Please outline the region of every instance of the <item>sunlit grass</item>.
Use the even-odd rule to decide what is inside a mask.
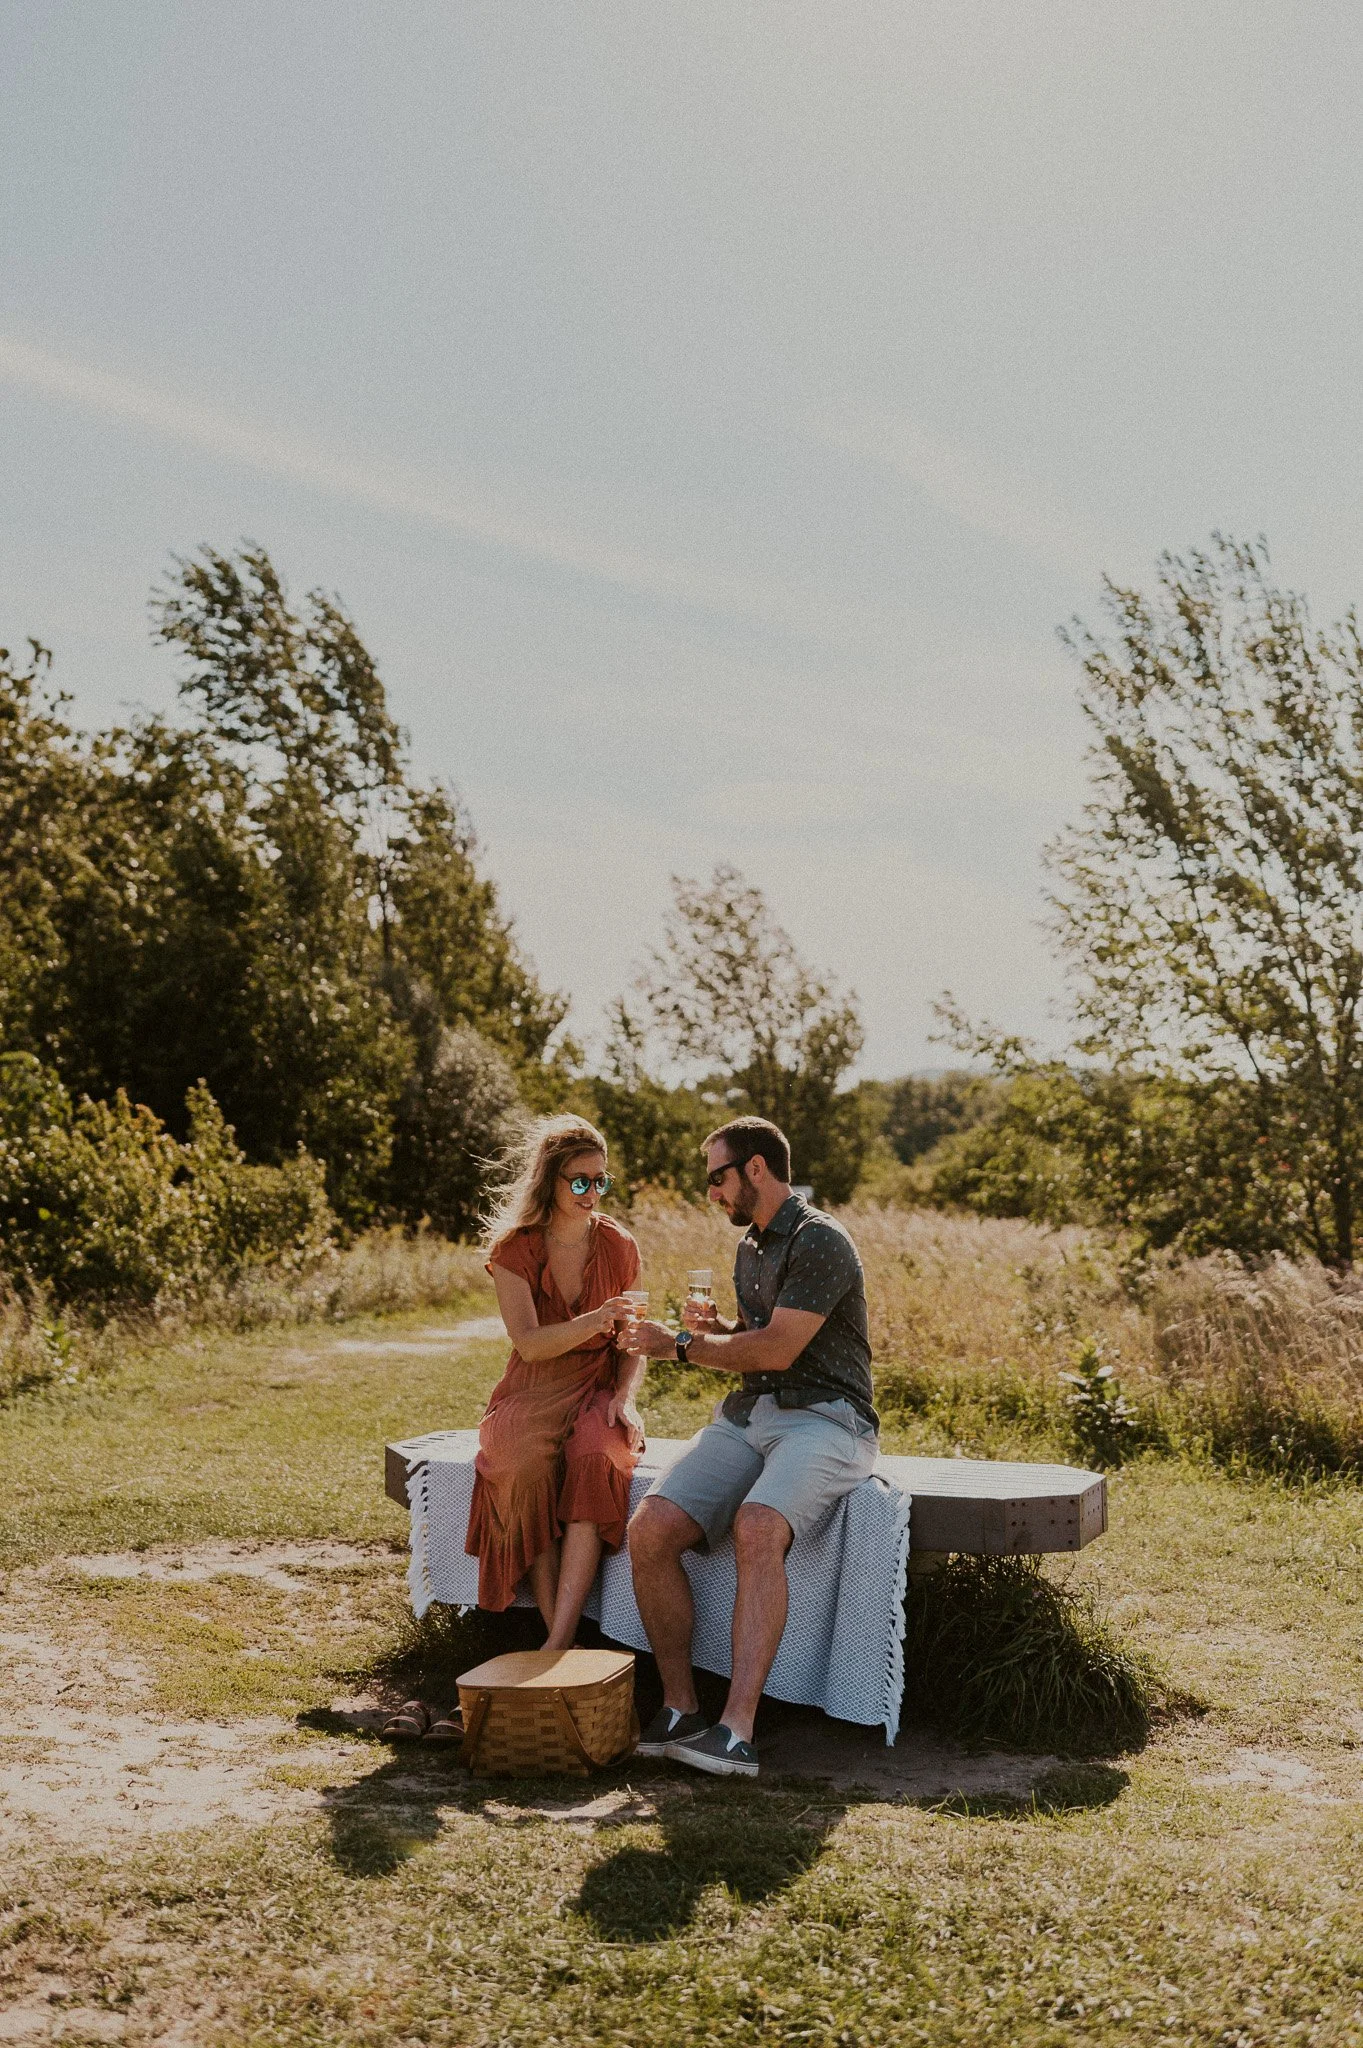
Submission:
[[[384,1439],[475,1422],[506,1355],[504,1342],[440,1343],[424,1334],[490,1310],[477,1284],[436,1308],[233,1334],[203,1329],[126,1345],[100,1380],[25,1397],[0,1416],[0,1554],[10,1572],[10,1635],[36,1618],[77,1675],[89,1644],[107,1645],[136,1674],[111,1704],[91,1676],[69,1696],[93,1709],[267,1728],[259,1773],[293,1802],[265,1827],[238,1822],[84,1854],[22,1842],[0,1874],[0,2008],[59,2017],[68,2037],[249,2048],[665,2044],[1101,2044],[1101,2048],[1363,2043],[1363,1909],[1355,1867],[1363,1800],[1363,1493],[1351,1481],[1289,1482],[1187,1456],[1144,1456],[1110,1476],[1111,1532],[1074,1561],[1047,1560],[1044,1582],[1093,1592],[1125,1639],[1206,1711],[1155,1722],[1148,1743],[1051,1772],[1028,1801],[982,1798],[927,1810],[807,1783],[733,1787],[636,1764],[612,1773],[620,1817],[596,1823],[551,1817],[601,1787],[468,1781],[452,1757],[351,1736],[326,1706],[356,1685],[401,1687],[425,1666],[403,1599],[405,1518],[382,1494]],[[892,1222],[859,1230],[879,1308],[882,1373],[918,1374],[919,1402],[887,1405],[886,1446],[1054,1454],[1065,1449],[1063,1408],[1049,1406],[1049,1376],[1093,1323],[1137,1383],[1147,1309],[1040,1234],[897,1238]],[[61,1559],[96,1552],[325,1537],[380,1547],[336,1569],[289,1566],[289,1587],[245,1579],[96,1578]],[[665,1297],[692,1263],[719,1265],[728,1227],[681,1214],[656,1241],[642,1222],[649,1284]],[[712,1375],[660,1373],[644,1389],[651,1432],[688,1435],[719,1388]],[[440,1617],[450,1671],[469,1649],[468,1627]]]

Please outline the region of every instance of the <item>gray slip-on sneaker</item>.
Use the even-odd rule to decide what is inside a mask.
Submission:
[[[674,1739],[683,1739],[704,1732],[709,1724],[701,1712],[685,1713],[663,1706],[644,1730],[635,1748],[634,1754],[645,1757],[661,1757],[665,1755],[668,1742]]]
[[[757,1752],[752,1744],[740,1738],[720,1722],[687,1739],[676,1738],[666,1743],[663,1753],[667,1758],[710,1774],[757,1777],[759,1768]]]

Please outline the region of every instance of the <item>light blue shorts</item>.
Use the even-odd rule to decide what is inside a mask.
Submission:
[[[674,1465],[654,1481],[648,1493],[671,1501],[691,1517],[703,1531],[706,1548],[713,1549],[726,1535],[741,1504],[771,1507],[785,1519],[796,1538],[817,1523],[838,1500],[871,1475],[878,1452],[878,1437],[873,1425],[846,1400],[820,1402],[808,1408],[781,1408],[770,1394],[756,1400],[745,1429],[719,1415],[700,1431]]]

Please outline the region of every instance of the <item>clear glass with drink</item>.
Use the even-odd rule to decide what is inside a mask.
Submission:
[[[625,1290],[624,1297],[631,1305],[632,1327],[623,1333],[622,1349],[628,1349],[633,1329],[638,1323],[646,1318],[649,1301],[649,1290]]]
[[[687,1292],[687,1299],[700,1305],[713,1302],[712,1269],[689,1269],[687,1276],[688,1285]]]

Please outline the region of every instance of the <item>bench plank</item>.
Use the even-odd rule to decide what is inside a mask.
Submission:
[[[1107,1530],[1107,1490],[1104,1475],[1065,1466],[958,1458],[903,1457],[881,1454],[875,1472],[911,1496],[911,1551],[960,1552],[984,1555],[1030,1555],[1079,1551]],[[393,1442],[385,1446],[385,1489],[388,1496],[404,1508],[408,1505],[408,1478],[418,1466],[441,1453],[465,1459],[471,1455],[472,1432],[458,1431]],[[653,1452],[685,1448],[683,1441],[654,1438],[649,1445]]]

